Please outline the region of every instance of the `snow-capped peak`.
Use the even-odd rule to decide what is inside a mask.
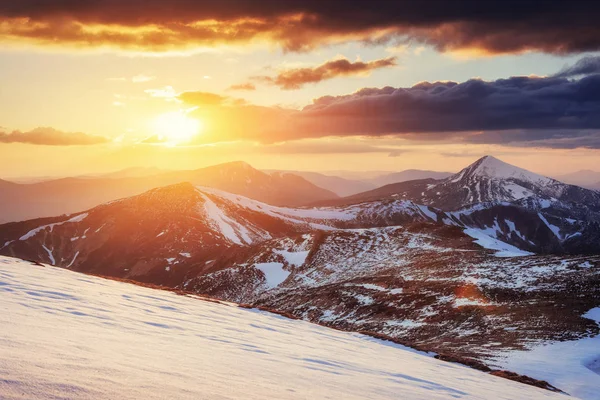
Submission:
[[[514,179],[539,184],[547,184],[553,182],[553,179],[540,175],[518,167],[507,163],[489,155],[481,158],[461,172],[462,175],[485,177],[495,179]]]

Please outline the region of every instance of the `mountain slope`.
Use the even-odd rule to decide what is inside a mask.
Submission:
[[[443,180],[418,180],[390,185],[352,196],[322,203],[331,206],[344,206],[385,199],[402,199],[444,210],[446,215],[439,217],[444,221],[484,231],[487,235],[528,251],[547,253],[595,254],[600,250],[600,192],[562,183],[505,163],[490,156],[486,156],[454,175]]]
[[[189,182],[151,190],[141,195],[108,203],[79,214],[48,219],[43,219],[0,225],[0,253],[36,260],[81,271],[121,277],[128,277],[143,281],[166,283],[180,282],[186,275],[197,274],[229,264],[238,256],[243,257],[248,246],[271,239],[316,230],[331,230],[336,228],[387,225],[430,220],[420,207],[410,202],[396,201],[341,208],[297,209],[272,206],[241,196],[208,188],[197,189]]]
[[[344,203],[366,201],[393,195],[397,197],[436,207],[448,211],[453,211],[473,204],[491,202],[495,203],[516,201],[531,197],[537,197],[549,200],[554,199],[568,203],[572,202],[587,204],[595,210],[600,210],[600,193],[554,180],[505,163],[491,156],[485,156],[456,174],[439,181],[427,180],[413,181],[390,185],[340,200]]]
[[[376,184],[370,182],[354,179],[347,179],[342,177],[323,174],[315,172],[303,171],[284,171],[271,170],[265,171],[271,174],[282,173],[289,173],[302,177],[308,181],[319,187],[326,188],[339,196],[348,196],[376,188]]]
[[[0,253],[57,265],[77,271],[151,283],[232,301],[279,310],[303,319],[348,331],[366,331],[387,335],[403,343],[433,351],[445,358],[485,362],[502,352],[522,350],[526,346],[550,341],[581,340],[600,333],[600,328],[582,316],[591,309],[600,306],[600,256],[534,256],[506,243],[511,240],[525,245],[533,237],[543,245],[557,239],[555,232],[530,210],[530,219],[519,219],[524,208],[512,205],[478,206],[452,213],[394,198],[340,207],[300,208],[277,207],[216,189],[180,184],[149,191],[141,195],[105,204],[80,214],[0,225]]]
[[[378,187],[384,186],[389,184],[398,183],[415,180],[430,179],[438,180],[446,178],[454,174],[448,172],[444,172],[424,170],[411,169],[387,174],[379,176],[368,181]]]
[[[458,397],[465,399],[562,399],[566,396],[500,378],[458,365],[437,360],[423,353],[361,335],[345,333],[264,313],[175,294],[77,274],[56,268],[36,266],[26,262],[1,257],[0,262],[1,291],[5,313],[0,313],[1,337],[4,344],[0,360],[0,396],[4,398],[28,398],[45,399],[68,398],[118,399],[196,399],[200,398],[289,399],[324,398],[364,399],[442,399]]]
[[[446,178],[453,173],[411,169],[398,172],[375,172],[371,173],[347,172],[338,171],[337,174],[355,176],[353,179],[337,175],[328,175],[314,172],[300,171],[286,171],[295,175],[301,176],[317,186],[329,189],[340,196],[349,196],[378,188],[385,185],[420,179],[433,179],[437,180]],[[279,171],[267,171],[271,173]]]
[[[79,212],[105,202],[142,193],[153,188],[183,182],[190,182],[196,185],[210,186],[260,200],[267,203],[278,205],[295,206],[338,197],[335,194],[314,185],[302,178],[291,174],[272,176],[259,171],[242,162],[234,162],[191,171],[171,171],[149,176],[118,178],[114,179],[102,177],[90,178],[68,178],[29,184],[2,183],[0,195],[0,222],[5,222],[52,216],[67,213]]]

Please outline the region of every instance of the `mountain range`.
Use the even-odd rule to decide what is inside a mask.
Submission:
[[[600,172],[596,171],[588,170],[581,170],[575,172],[554,177],[558,180],[567,183],[580,186],[587,188],[596,190],[600,190]]]
[[[291,174],[268,174],[255,169],[243,162],[233,162],[195,170],[185,171],[161,171],[154,175],[147,170],[128,170],[121,173],[97,177],[84,177],[66,178],[27,184],[21,184],[0,180],[0,222],[6,222],[78,212],[105,202],[139,194],[153,188],[183,182],[190,182],[197,185],[209,186],[244,195],[270,204],[296,206],[327,199],[338,198],[336,194],[313,184],[299,176]]]
[[[349,196],[374,189],[388,184],[397,183],[419,179],[444,179],[453,173],[411,169],[398,172],[389,172],[377,171],[366,173],[347,171],[334,171],[330,173],[322,173],[303,171],[289,171],[267,170],[268,173],[279,172],[289,173],[300,176],[320,187],[326,188],[343,197]]]
[[[442,358],[464,362],[484,369],[502,362],[499,356],[545,343],[581,340],[600,334],[600,327],[585,314],[600,305],[600,193],[544,177],[486,156],[448,178],[407,181],[347,197],[322,200],[309,207],[276,206],[241,194],[252,191],[254,185],[290,178],[286,173],[265,174],[246,165],[232,165],[223,182],[206,180],[212,187],[187,182],[156,188],[132,197],[112,201],[79,213],[0,225],[0,254],[55,265],[75,271],[158,285],[256,307],[265,308],[338,329],[382,335],[409,346],[434,352]]]

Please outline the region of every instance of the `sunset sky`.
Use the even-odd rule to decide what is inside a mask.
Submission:
[[[104,0],[0,0],[0,177],[80,175],[138,166],[155,166],[168,169],[190,169],[241,159],[258,168],[312,170],[401,170],[409,168],[455,171],[487,153],[535,171],[555,175],[582,169],[600,170],[600,29],[597,22],[598,7],[590,2],[458,2],[238,1],[203,2],[187,0]]]

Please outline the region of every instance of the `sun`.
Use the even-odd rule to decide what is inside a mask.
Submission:
[[[187,116],[185,111],[174,111],[158,115],[152,122],[152,126],[155,134],[167,144],[176,144],[188,142],[202,130],[202,123],[198,119],[192,118]]]

